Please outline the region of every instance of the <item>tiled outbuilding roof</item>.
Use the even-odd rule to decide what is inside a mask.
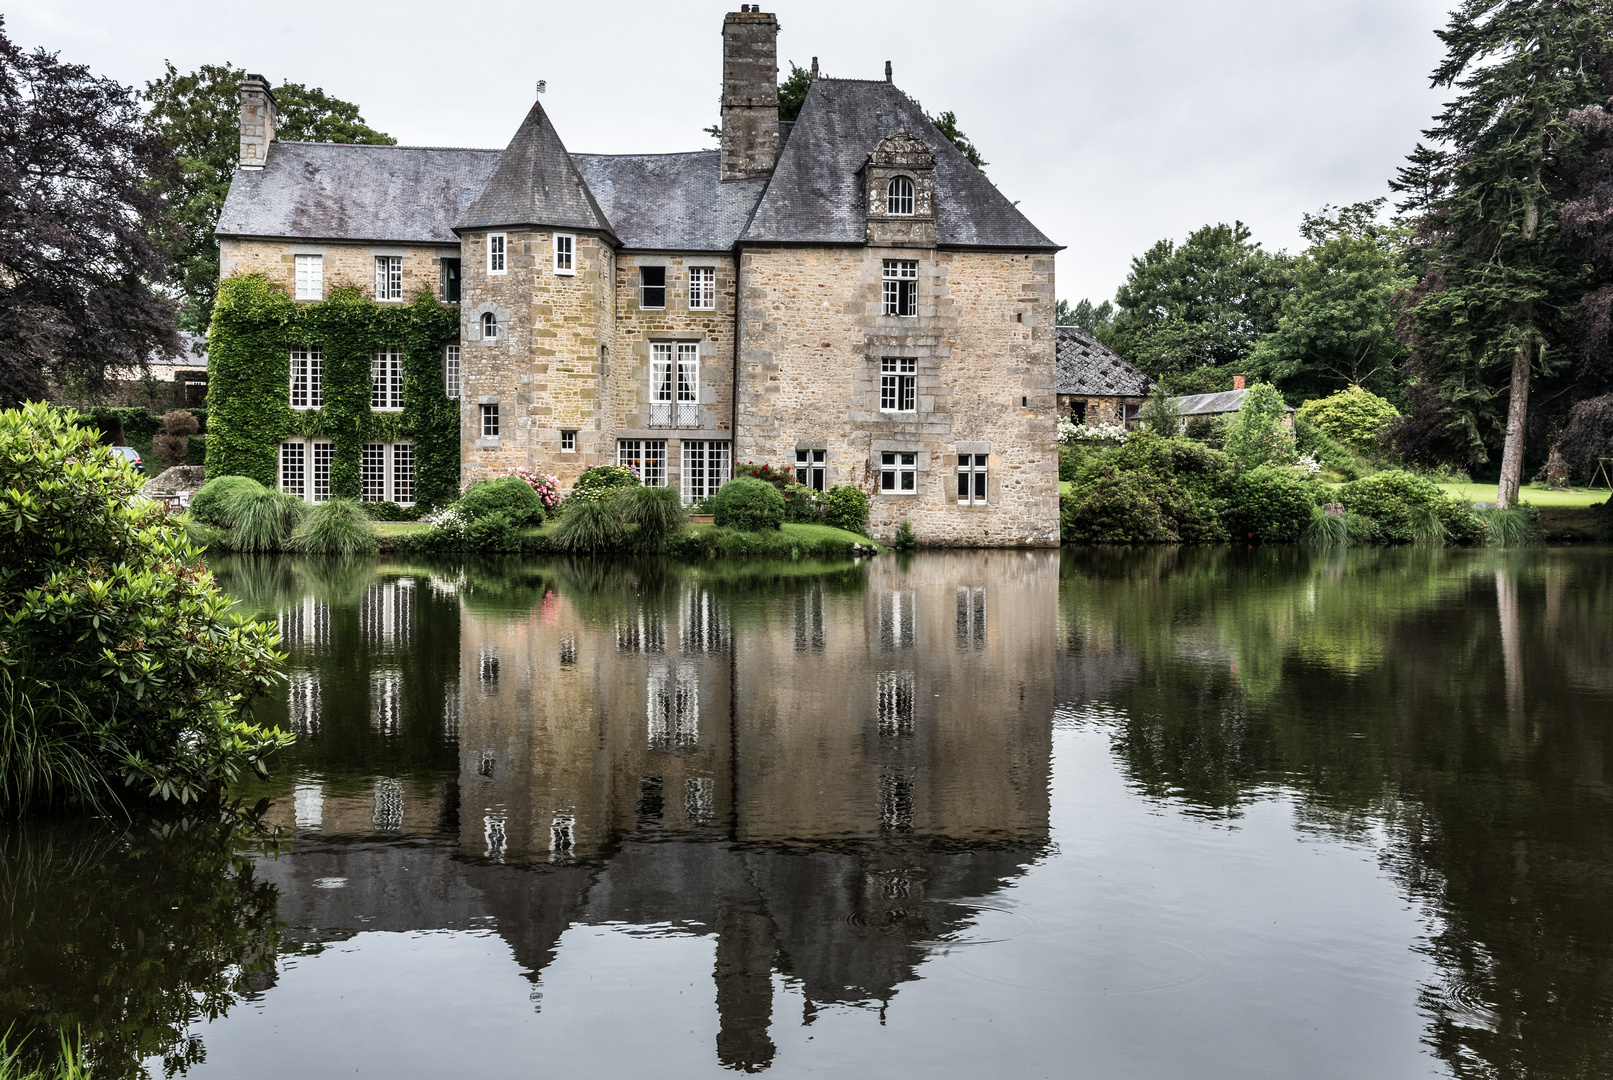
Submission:
[[[719,150],[684,153],[644,155],[573,154],[573,161],[623,244],[631,249],[675,251],[729,251],[734,246],[767,182],[763,179],[721,182]]]
[[[456,223],[456,230],[527,226],[570,228],[612,233],[611,225],[594,198],[539,102],[534,103],[479,195]]]
[[[1145,397],[1151,389],[1151,383],[1147,376],[1100,343],[1084,329],[1074,326],[1057,326],[1056,331],[1056,390],[1057,394],[1076,395]]]
[[[1172,398],[1182,416],[1209,415],[1217,415],[1238,412],[1249,390],[1246,388],[1208,394],[1194,395]],[[1295,410],[1285,405],[1285,410],[1291,412]]]

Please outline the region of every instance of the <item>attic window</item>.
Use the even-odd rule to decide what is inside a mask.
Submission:
[[[911,178],[899,176],[892,179],[887,186],[887,214],[895,216],[912,216],[915,212],[915,189]]]

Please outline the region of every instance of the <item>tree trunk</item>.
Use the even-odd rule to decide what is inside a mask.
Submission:
[[[1509,405],[1505,440],[1496,505],[1502,509],[1514,506],[1518,500],[1523,464],[1524,441],[1534,342],[1533,332],[1527,330],[1515,353],[1511,378]]]

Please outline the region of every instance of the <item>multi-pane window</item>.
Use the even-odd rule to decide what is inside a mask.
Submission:
[[[699,348],[697,343],[652,343],[650,410],[649,425],[653,427],[697,427],[699,418]]]
[[[575,275],[575,236],[567,234],[556,234],[554,238],[554,272],[559,275]]]
[[[496,315],[492,312],[484,312],[480,319],[482,339],[488,342],[496,341],[499,336],[499,327]]]
[[[690,268],[689,304],[690,310],[714,310],[716,306],[715,267],[696,267]]]
[[[641,284],[640,289],[640,307],[646,309],[665,309],[666,291],[666,267],[640,267]]]
[[[916,642],[916,593],[911,589],[880,592],[877,600],[880,624],[881,648],[886,650],[915,648]]]
[[[883,315],[904,316],[916,316],[917,261],[883,259]]]
[[[379,410],[398,410],[402,408],[402,379],[401,351],[394,347],[378,350],[372,357],[372,381],[371,408]]]
[[[492,274],[502,274],[506,272],[506,234],[498,233],[488,234],[487,243],[487,273]]]
[[[448,398],[455,399],[461,396],[462,379],[461,362],[461,347],[456,344],[446,346],[444,364],[444,384],[445,394]]]
[[[377,300],[401,300],[403,295],[402,278],[402,256],[375,256],[375,296]]]
[[[411,443],[362,443],[360,462],[360,498],[366,502],[393,502],[405,505],[414,503],[414,451]],[[330,468],[334,453],[334,443],[317,441],[311,444],[313,467],[310,501],[323,502],[330,498]]]
[[[483,437],[497,437],[499,433],[499,404],[484,404],[480,405],[481,427],[481,433]]]
[[[915,674],[910,671],[885,671],[877,674],[876,711],[879,735],[886,737],[911,737],[914,733],[915,699]]]
[[[561,433],[561,443],[560,448],[562,452],[570,453],[576,451],[576,440],[577,432],[574,430],[563,430]]]
[[[912,216],[915,212],[914,200],[915,192],[913,181],[909,177],[899,176],[891,179],[887,187],[887,213],[896,216]]]
[[[916,410],[916,358],[882,358],[881,363],[880,394],[880,412],[912,412]]]
[[[664,487],[666,483],[666,467],[667,445],[665,440],[624,440],[618,440],[618,465],[634,470],[640,478],[642,485],[648,487]]]
[[[986,590],[984,586],[959,586],[957,590],[956,613],[956,641],[958,649],[983,648],[986,642]]]
[[[384,443],[365,443],[362,448],[360,476],[361,482],[361,499],[366,502],[377,502],[386,501],[385,491],[386,487],[386,448]]]
[[[396,443],[391,448],[392,482],[391,501],[401,504],[413,504],[414,456],[412,444]]]
[[[330,477],[331,465],[334,455],[334,443],[326,441],[314,441],[312,445],[312,483],[311,500],[316,503],[327,501],[330,497]]]
[[[444,258],[440,260],[441,266],[441,286],[442,298],[445,302],[456,303],[460,300],[461,290],[461,260],[456,258]]]
[[[705,498],[714,494],[729,479],[730,457],[730,445],[729,441],[703,440],[682,440],[682,492],[685,502]]]
[[[290,406],[295,409],[318,409],[322,402],[322,354],[319,346],[298,346],[290,350]]]
[[[795,472],[797,482],[819,491],[825,489],[826,459],[826,450],[797,449]]]
[[[299,300],[319,300],[323,298],[322,255],[295,255],[295,297]]]
[[[280,490],[301,497],[305,496],[305,444],[301,441],[280,443]]]
[[[917,452],[881,452],[880,489],[881,494],[909,494],[916,493],[917,463]]]
[[[984,454],[960,454],[958,458],[957,477],[957,500],[959,504],[983,504],[987,503],[988,481],[988,464],[989,456]]]

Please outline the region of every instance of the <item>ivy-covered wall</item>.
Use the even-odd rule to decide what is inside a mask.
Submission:
[[[444,347],[459,337],[459,312],[424,291],[408,304],[376,304],[354,286],[336,286],[324,302],[294,302],[280,285],[254,273],[222,281],[209,334],[207,476],[245,475],[271,487],[278,482],[278,443],[289,436],[327,436],[334,444],[330,490],[337,496],[357,497],[360,490],[360,462],[363,442],[408,439],[414,443],[416,503],[431,507],[457,498],[459,475],[459,419],[457,403],[445,397],[441,366]],[[322,350],[321,409],[294,412],[289,404],[290,349],[299,345],[318,345]],[[402,413],[370,411],[372,355],[381,347],[402,349],[404,373]]]

